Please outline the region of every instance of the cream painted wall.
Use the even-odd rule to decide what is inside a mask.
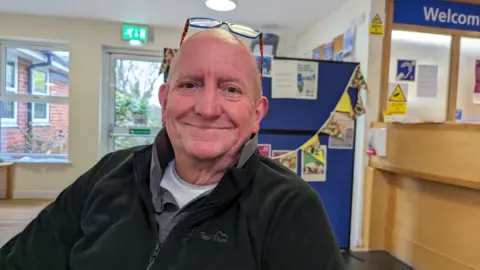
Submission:
[[[385,6],[385,0],[349,0],[337,10],[333,12],[326,18],[318,22],[304,33],[298,37],[297,43],[293,46],[289,47],[290,51],[297,57],[303,57],[311,53],[311,50],[322,44],[329,42],[335,37],[342,33],[351,26],[356,25],[355,37],[354,60],[360,63],[364,75],[369,85],[369,94],[363,93],[362,94],[368,112],[357,120],[356,131],[356,144],[352,209],[351,242],[351,247],[362,247],[362,241],[363,204],[364,192],[364,178],[365,170],[368,160],[365,154],[366,136],[370,122],[376,121],[379,109],[378,98],[379,100],[380,86],[381,60],[383,44],[383,36],[369,36],[369,23],[375,14],[379,14],[384,20]]]
[[[121,24],[119,23],[85,20],[8,14],[0,13],[0,38],[15,39],[24,39],[60,42],[68,44],[70,55],[69,131],[69,153],[70,165],[60,164],[16,164],[14,179],[14,194],[15,198],[26,197],[54,197],[64,188],[74,181],[77,177],[91,167],[99,158],[99,148],[100,94],[102,82],[102,46],[129,47],[120,39]],[[163,47],[177,47],[182,29],[174,29],[154,28],[155,42],[144,45],[144,48],[163,52]],[[4,192],[4,179],[2,174],[0,182],[0,193]]]

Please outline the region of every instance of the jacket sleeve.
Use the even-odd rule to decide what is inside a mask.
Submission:
[[[343,260],[322,202],[317,193],[308,187],[306,192],[293,192],[286,196],[277,211],[270,226],[269,235],[264,252],[263,269],[272,270],[289,270],[293,269],[304,270],[344,270],[345,268]]]
[[[24,230],[17,235],[4,245],[0,250],[0,270],[67,270],[70,252],[73,246],[82,235],[80,228],[81,219],[84,203],[88,195],[89,186],[107,157],[105,157],[91,169],[81,176],[71,185],[61,192],[57,199],[41,211],[36,218],[31,221]]]

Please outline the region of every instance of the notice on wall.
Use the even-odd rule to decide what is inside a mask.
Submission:
[[[309,61],[279,60],[274,60],[272,67],[272,98],[304,99],[316,100],[318,92],[318,63]]]
[[[475,81],[475,85],[473,99],[473,103],[476,104],[480,104],[480,60],[476,60],[475,71],[475,76],[476,80]]]
[[[325,145],[321,145],[319,152],[313,155],[308,151],[302,150],[301,176],[305,181],[309,181],[322,182],[326,181],[326,169],[327,171],[326,156],[327,150]]]
[[[298,158],[297,151],[285,150],[272,150],[272,158],[273,158],[278,161],[284,166],[290,170],[295,173],[297,173],[298,167]]]
[[[270,157],[271,155],[271,145],[269,144],[259,144],[258,143],[257,148],[260,154],[265,155],[263,156]]]
[[[380,14],[376,14],[373,18],[370,23],[369,31],[371,35],[383,36],[385,31],[385,27],[382,20],[379,15]]]
[[[406,83],[389,83],[389,97],[387,101],[387,113],[393,115],[404,115],[406,114],[407,104],[408,88],[408,84]]]
[[[348,116],[348,114],[342,113],[337,112],[335,116],[335,121],[340,125],[341,129],[341,136],[329,136],[329,142],[328,147],[331,149],[353,149],[354,145],[355,125],[355,121]]]
[[[261,72],[263,77],[271,77],[272,62],[273,58],[272,56],[265,56],[263,57],[263,61],[262,63],[262,58],[260,55],[256,55],[256,62],[259,74]]]
[[[418,74],[417,93],[417,97],[421,97],[434,98],[437,96],[438,86],[438,65],[418,65]]]

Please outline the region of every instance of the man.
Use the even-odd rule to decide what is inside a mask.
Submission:
[[[256,149],[257,134],[261,120],[267,110],[267,99],[261,95],[261,85],[255,62],[248,48],[227,30],[215,29],[196,33],[182,45],[172,65],[168,83],[161,86],[159,95],[163,110],[162,119],[165,126],[152,145],[119,151],[109,154],[65,190],[28,225],[25,230],[8,242],[0,251],[0,270],[39,270],[170,269],[240,270],[250,269],[275,270],[310,269],[333,270],[344,269],[341,257],[320,198],[303,180],[276,162],[261,156]]]

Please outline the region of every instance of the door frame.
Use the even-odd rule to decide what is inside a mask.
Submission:
[[[129,128],[114,128],[115,120],[115,63],[116,59],[123,59],[145,61],[151,61],[162,62],[163,58],[163,52],[137,49],[132,48],[128,49],[105,47],[102,53],[102,89],[100,99],[100,118],[99,154],[98,152],[99,158],[114,150],[114,144],[113,135],[133,136],[124,131]],[[152,137],[156,135],[161,128],[151,128],[151,135],[134,135],[139,137],[144,136],[148,136]]]

